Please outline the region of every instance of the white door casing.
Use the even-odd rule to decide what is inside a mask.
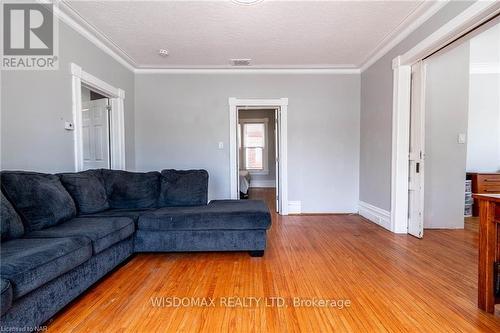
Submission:
[[[278,177],[276,180],[279,188],[279,199],[278,210],[280,215],[288,215],[288,192],[287,169],[287,116],[288,98],[272,99],[247,99],[229,98],[229,113],[230,135],[230,171],[229,175],[230,179],[230,195],[231,199],[239,199],[238,185],[239,181],[238,156],[237,128],[238,120],[238,108],[279,109],[278,119],[279,127],[279,151],[278,155],[280,160],[279,167],[277,171]]]
[[[82,84],[103,95],[109,98],[110,105],[112,110],[109,116],[110,127],[109,144],[111,157],[110,162],[110,169],[125,170],[125,140],[124,117],[124,102],[125,94],[124,90],[116,88],[88,73],[82,70],[80,66],[72,63],[70,67],[72,78],[72,105],[74,128],[74,143],[75,171],[80,171],[84,170],[84,156],[82,128],[82,105],[81,92]]]
[[[82,112],[82,128],[83,150],[83,170],[91,169],[104,168],[106,169],[110,167],[109,123],[109,113],[110,107],[108,104],[108,98],[84,102]]]
[[[409,172],[408,202],[409,206],[408,211],[409,215],[408,222],[408,233],[419,238],[423,237],[423,229],[424,187],[424,178],[425,138],[425,65],[421,60],[412,66],[411,81],[410,127]]]

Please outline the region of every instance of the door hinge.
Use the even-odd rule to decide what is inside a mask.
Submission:
[[[111,111],[111,105],[106,105],[105,109],[108,111]]]

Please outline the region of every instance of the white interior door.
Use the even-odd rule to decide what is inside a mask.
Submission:
[[[279,196],[280,190],[280,181],[279,183],[280,176],[279,172],[280,168],[279,151],[279,118],[280,114],[279,109],[275,109],[275,120],[274,125],[275,143],[275,178],[276,206],[276,212],[279,213],[280,211],[280,204],[279,206],[280,200]]]
[[[99,168],[109,168],[109,112],[108,99],[99,99],[97,100],[89,101],[82,103],[82,127],[83,149],[83,164],[84,170]]]
[[[412,66],[411,83],[411,100],[410,123],[409,171],[409,204],[408,233],[419,238],[423,238],[424,200],[424,156],[425,120],[424,96],[425,70],[425,65],[420,61]]]

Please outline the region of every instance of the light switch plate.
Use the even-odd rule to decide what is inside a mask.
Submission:
[[[460,144],[465,144],[466,142],[466,135],[465,133],[462,133],[458,134],[457,142]]]
[[[223,142],[219,142],[218,145],[218,149],[224,149],[224,143]]]

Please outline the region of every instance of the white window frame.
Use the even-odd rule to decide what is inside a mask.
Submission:
[[[245,149],[244,144],[244,125],[249,123],[252,124],[264,124],[264,137],[263,162],[263,170],[255,170],[247,169],[250,174],[257,175],[269,175],[269,153],[268,148],[269,150],[268,129],[268,122],[269,122],[267,118],[261,118],[259,119],[239,119],[239,123],[241,126],[241,149]],[[242,157],[243,165],[246,169],[246,156],[243,152]]]
[[[114,87],[92,75],[86,72],[78,65],[71,63],[70,67],[72,78],[72,103],[74,142],[74,149],[75,171],[83,171],[83,146],[82,123],[82,95],[81,97],[82,84],[99,93],[109,98],[111,106],[110,119],[110,145],[111,161],[110,169],[125,170],[125,140],[124,117],[124,102],[125,94],[124,90]]]

